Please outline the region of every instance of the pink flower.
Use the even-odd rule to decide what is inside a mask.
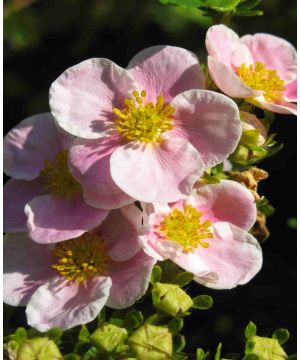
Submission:
[[[77,238],[49,245],[38,244],[30,239],[26,233],[9,234],[5,236],[4,249],[4,301],[8,304],[15,306],[27,306],[26,311],[28,324],[41,331],[45,331],[53,327],[60,327],[66,329],[92,321],[98,314],[104,305],[117,309],[121,309],[130,306],[146,292],[152,268],[156,261],[142,251],[137,240],[137,232],[142,212],[132,205],[128,205],[124,208],[112,211],[97,230],[84,234]]]
[[[68,69],[52,84],[50,91],[50,105],[52,113],[60,126],[68,132],[81,138],[76,140],[70,151],[70,164],[73,174],[87,190],[85,199],[92,205],[97,201],[97,193],[106,191],[107,183],[103,180],[110,176],[125,193],[138,200],[147,202],[158,201],[175,201],[189,194],[195,182],[205,169],[221,162],[233,152],[241,135],[241,125],[236,104],[226,96],[213,92],[204,90],[204,80],[198,60],[195,55],[185,49],[167,46],[156,46],[144,50],[136,55],[125,70],[107,59],[90,59]]]
[[[297,73],[297,61],[295,48],[285,40],[269,34],[260,33],[253,35],[247,35],[239,38],[237,34],[229,28],[223,25],[214,25],[208,31],[206,37],[206,45],[209,56],[208,59],[208,65],[211,76],[218,87],[226,94],[232,97],[239,98],[243,98],[257,106],[278,113],[289,113],[296,114],[297,106],[291,102],[297,102],[297,87],[296,83]]]
[[[184,269],[194,274],[195,281],[208,287],[216,289],[229,289],[247,283],[260,270],[262,263],[262,255],[260,246],[254,237],[247,232],[253,225],[256,219],[256,208],[253,196],[245,187],[233,181],[223,179],[222,183],[201,186],[185,200],[170,204],[155,203],[151,205],[145,205],[144,226],[144,232],[139,237],[146,253],[158,260],[170,259]]]
[[[79,236],[85,232],[98,226],[108,214],[108,210],[98,209],[87,204],[83,199],[81,186],[71,174],[68,168],[68,149],[75,138],[56,128],[53,118],[50,112],[30,117],[24,120],[7,134],[4,140],[4,172],[13,178],[6,183],[4,190],[4,232],[20,232],[29,230],[30,237],[35,241],[45,243],[65,240]],[[111,197],[119,204],[133,201],[126,195],[111,181]],[[108,196],[109,185],[107,186],[105,196]],[[105,209],[105,200],[101,203]]]

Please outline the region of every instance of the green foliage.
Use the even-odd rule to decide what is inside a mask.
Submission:
[[[220,360],[221,358],[222,343],[218,343],[220,344],[218,345],[214,359],[215,360]]]
[[[213,305],[213,300],[211,296],[207,295],[200,295],[192,299],[193,300],[193,304],[192,307],[196,309],[205,310],[210,309]]]
[[[257,210],[261,212],[267,216],[268,217],[273,215],[275,211],[275,208],[271,205],[269,204],[269,200],[265,198],[262,198],[261,200],[256,203],[257,207]]]
[[[251,321],[250,321],[248,325],[246,327],[244,332],[246,339],[250,339],[251,337],[256,335],[257,328],[255,324]]]
[[[199,348],[198,347],[196,354],[196,360],[204,360],[208,358],[209,354],[209,352],[205,352],[203,349]]]
[[[290,336],[289,331],[286,329],[276,329],[272,336],[273,339],[277,339],[280,345],[282,345],[287,342]]]

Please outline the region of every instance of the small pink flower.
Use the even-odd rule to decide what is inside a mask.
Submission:
[[[139,237],[146,253],[158,260],[170,259],[184,269],[194,274],[195,281],[208,287],[216,289],[229,289],[247,283],[260,270],[262,263],[262,255],[260,246],[254,237],[247,232],[253,225],[256,219],[256,208],[253,196],[245,187],[233,181],[223,180],[220,184],[202,185],[186,199],[172,204],[157,203],[145,205],[144,213],[144,232]]]
[[[216,165],[226,159],[234,150],[241,135],[241,125],[236,104],[226,96],[213,92],[204,90],[204,80],[197,57],[185,49],[167,46],[156,46],[144,50],[136,55],[125,70],[107,59],[90,59],[68,69],[52,84],[50,91],[50,105],[52,113],[60,126],[68,132],[83,139],[77,139],[70,151],[70,164],[73,173],[86,190],[86,199],[92,206],[97,200],[98,192],[106,192],[106,178],[111,175],[116,184],[126,193],[137,200],[148,202],[157,201],[175,201],[189,194],[195,182],[206,168]]]
[[[85,202],[82,195],[82,188],[69,171],[67,154],[74,137],[56,128],[54,120],[50,112],[30,117],[24,120],[7,134],[4,140],[4,172],[13,178],[8,181],[4,188],[4,232],[20,232],[29,230],[29,234],[35,241],[45,243],[65,240],[79,236],[102,223],[109,211],[92,207]],[[107,184],[105,196],[110,196],[119,206],[134,201],[125,194],[110,180]],[[102,200],[101,204],[104,209],[107,204]],[[107,194],[110,188],[111,193]]]
[[[3,279],[4,289],[3,293],[5,303],[15,306],[27,306],[26,311],[28,324],[42,332],[54,327],[60,327],[66,329],[92,321],[98,314],[104,305],[117,309],[121,309],[130,306],[146,292],[152,268],[156,261],[143,252],[137,240],[137,233],[138,227],[141,222],[141,212],[131,204],[124,208],[112,211],[97,230],[84,234],[77,238],[49,245],[38,244],[30,239],[26,233],[9,234],[5,235],[4,250],[4,275]]]
[[[264,109],[279,113],[289,113],[296,114],[297,106],[292,103],[297,101],[297,87],[296,83],[297,73],[297,57],[295,48],[285,40],[269,34],[260,33],[253,35],[247,35],[239,38],[237,34],[229,28],[223,25],[216,25],[209,28],[206,37],[206,45],[209,56],[208,59],[208,65],[211,76],[218,87],[226,94],[232,97],[239,98],[244,98],[248,101]]]

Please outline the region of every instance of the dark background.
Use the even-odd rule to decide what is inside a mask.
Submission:
[[[202,16],[200,11],[183,10],[175,7],[161,5],[157,0],[46,0],[42,1],[26,0],[4,1],[4,134],[24,118],[37,113],[49,111],[48,102],[48,91],[51,83],[67,68],[90,57],[106,57],[125,67],[131,58],[139,51],[149,46],[161,44],[168,44],[184,47],[196,53],[203,62],[206,55],[204,45],[205,34],[211,20]],[[249,284],[230,291],[212,291],[198,285],[191,285],[192,294],[207,293],[214,297],[214,308],[206,312],[200,312],[186,320],[185,332],[188,344],[187,351],[193,352],[198,346],[214,349],[221,340],[225,351],[240,351],[244,348],[243,337],[243,330],[250,319],[256,323],[260,335],[270,336],[275,329],[281,327],[288,328],[292,334],[285,350],[290,354],[296,352],[296,231],[287,226],[287,219],[296,216],[296,120],[295,116],[277,115],[271,131],[278,134],[277,140],[284,143],[284,149],[274,157],[263,162],[262,167],[270,173],[270,177],[260,185],[260,193],[266,196],[276,208],[276,213],[269,219],[268,226],[273,234],[263,246],[264,262],[262,270]],[[286,39],[295,45],[296,41],[296,0],[263,0],[261,6],[265,13],[264,17],[235,18],[230,26],[241,35],[258,32],[268,32]],[[24,310],[19,308],[13,317],[10,326],[16,327],[24,322]]]

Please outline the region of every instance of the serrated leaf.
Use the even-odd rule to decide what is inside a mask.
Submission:
[[[169,329],[171,333],[175,334],[177,333],[183,328],[184,324],[184,320],[181,318],[173,318],[168,322],[167,326]]]
[[[240,0],[206,0],[206,1],[205,5],[210,8],[217,11],[222,12],[227,12],[235,9],[235,7],[239,4]]]
[[[86,326],[87,325],[82,325],[78,335],[78,340],[85,342],[88,342],[89,340],[90,333]]]
[[[194,275],[192,273],[186,272],[180,272],[174,279],[174,284],[176,284],[180,286],[181,287],[183,287],[190,283],[193,279]]]
[[[250,10],[254,8],[256,6],[262,1],[260,0],[249,0],[245,1],[239,4],[237,8],[239,10]]]
[[[152,270],[151,276],[150,279],[151,284],[153,284],[157,282],[160,282],[161,280],[162,274],[162,270],[160,266],[156,265],[155,265]]]
[[[210,309],[213,305],[213,300],[211,296],[207,295],[200,295],[192,299],[193,300],[193,304],[192,307],[197,309],[204,310]]]
[[[289,338],[290,336],[289,331],[286,329],[280,328],[282,329],[279,329],[275,330],[272,336],[272,338],[277,339],[280,345],[284,344]]]
[[[179,352],[183,350],[186,345],[185,337],[181,334],[175,334],[173,337],[173,351],[175,352]]]
[[[241,16],[261,16],[263,15],[263,11],[261,10],[246,10],[244,11],[238,11],[237,10],[236,15]]]
[[[246,339],[250,339],[251,337],[256,335],[257,328],[255,324],[251,320],[246,327],[244,332]]]
[[[215,360],[220,360],[221,358],[222,343],[219,343],[218,348],[217,346],[217,350],[215,356]]]

